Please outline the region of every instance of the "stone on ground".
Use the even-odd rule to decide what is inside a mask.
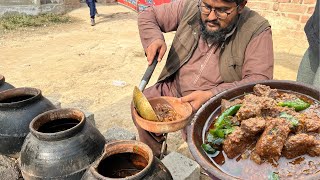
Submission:
[[[199,180],[200,178],[200,165],[198,164],[194,161],[186,157],[179,153],[175,152],[172,152],[166,156],[162,159],[162,161],[166,167],[167,167],[171,174],[174,180]]]

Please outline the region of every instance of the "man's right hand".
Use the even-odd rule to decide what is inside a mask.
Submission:
[[[156,39],[158,40],[153,41],[148,47],[146,50],[148,64],[151,65],[154,58],[157,52],[159,52],[158,61],[159,62],[161,61],[167,49],[167,46],[164,40],[160,39]]]

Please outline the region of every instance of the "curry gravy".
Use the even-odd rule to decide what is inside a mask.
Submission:
[[[292,159],[288,159],[282,156],[280,158],[277,162],[265,162],[259,165],[250,159],[250,154],[255,146],[256,142],[255,142],[248,147],[244,153],[232,159],[228,158],[222,149],[212,156],[208,154],[213,164],[225,173],[236,178],[249,180],[252,179],[267,179],[273,172],[279,175],[280,179],[320,179],[320,157],[312,157],[306,154]],[[203,142],[205,142],[209,128],[213,128],[214,122],[220,114],[221,105],[210,115],[204,128],[203,135]],[[308,96],[296,93],[281,90],[277,90],[281,93],[291,93],[296,94],[300,98],[314,105],[319,105],[319,101],[316,100]],[[320,139],[318,132],[313,135],[318,139]],[[237,97],[229,101],[231,101],[238,98],[242,99],[244,95]],[[259,135],[257,139],[261,136]]]

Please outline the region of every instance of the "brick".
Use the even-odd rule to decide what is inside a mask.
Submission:
[[[278,0],[279,3],[289,3],[291,1],[289,0]]]
[[[299,21],[300,21],[300,15],[298,14],[287,14],[286,17],[287,17],[294,20]]]
[[[163,164],[165,165],[170,172],[173,178],[173,180],[199,180],[200,178],[200,165],[198,164],[194,161],[176,152],[172,152],[166,156],[162,159]]]
[[[291,3],[302,4],[302,0],[291,0]]]
[[[310,17],[310,16],[303,15],[301,18],[301,21],[300,22],[305,24],[308,20]]]
[[[272,10],[273,8],[273,11],[278,11],[279,9],[279,3],[274,3],[273,6]]]
[[[279,10],[283,12],[287,12],[300,13],[305,13],[307,11],[307,7],[306,5],[290,4],[285,4],[281,3],[279,7]]]
[[[308,7],[307,13],[309,14],[313,14],[315,7]]]
[[[136,136],[135,133],[128,131],[127,130],[117,126],[115,126],[102,133],[104,136],[106,140],[106,143],[117,140],[136,140]]]
[[[253,9],[262,10],[266,10],[271,9],[273,4],[272,3],[264,2],[251,2],[250,4],[250,1],[247,3],[249,8]]]
[[[314,4],[315,5],[316,4],[316,0],[303,0],[303,4]]]

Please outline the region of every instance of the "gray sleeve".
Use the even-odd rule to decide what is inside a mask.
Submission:
[[[316,4],[315,9],[312,15],[307,22],[304,29],[309,43],[310,48],[314,50],[314,51],[318,51],[319,49],[320,40],[319,33],[319,0],[317,0]]]

